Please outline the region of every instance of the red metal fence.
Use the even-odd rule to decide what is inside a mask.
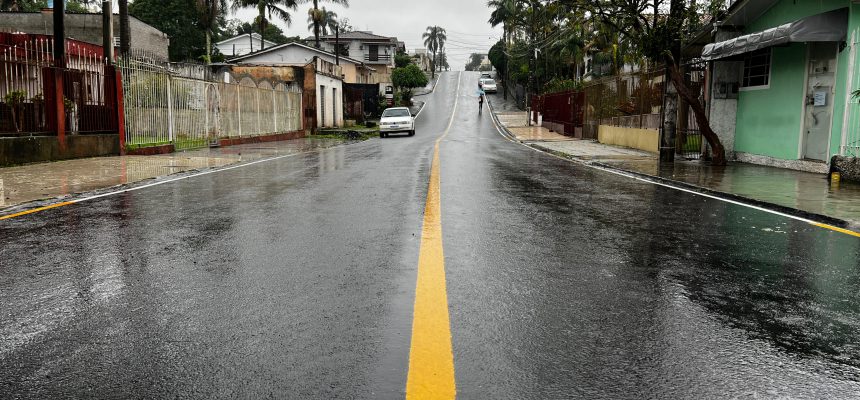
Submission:
[[[532,97],[531,108],[542,114],[544,125],[553,130],[568,136],[589,139],[596,139],[599,124],[606,124],[619,126],[654,129],[659,129],[660,115],[662,105],[664,74],[663,70],[654,70],[609,77],[589,82],[581,89],[542,95]]]
[[[33,135],[56,135],[60,125],[70,134],[109,133],[117,132],[119,108],[117,98],[117,87],[116,70],[105,62],[101,47],[69,39],[66,43],[66,59],[62,66],[57,65],[53,57],[54,38],[44,35],[0,33],[0,136]]]

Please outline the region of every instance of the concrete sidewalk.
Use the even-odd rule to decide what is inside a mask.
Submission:
[[[71,195],[128,184],[179,173],[215,168],[267,158],[310,151],[342,144],[344,140],[315,138],[299,139],[193,150],[161,155],[100,157],[43,163],[12,167],[0,168],[0,213],[34,201],[61,198]]]
[[[601,144],[591,140],[579,140],[557,134],[542,127],[526,127],[526,112],[500,111],[495,114],[499,121],[513,139],[530,146],[556,155],[591,165],[618,170],[655,180],[670,182],[696,190],[726,195],[731,198],[812,219],[856,228],[860,226],[860,184],[847,182],[832,185],[825,175],[737,162],[724,167],[713,167],[704,162],[680,160],[671,165],[661,166],[655,154],[637,150]]]

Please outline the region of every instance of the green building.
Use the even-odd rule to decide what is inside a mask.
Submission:
[[[714,24],[713,42],[704,47],[702,58],[710,62],[709,71],[711,85],[707,94],[712,127],[722,140],[730,157],[738,161],[826,173],[833,155],[856,157],[860,154],[860,104],[850,93],[860,88],[860,64],[857,46],[860,41],[860,4],[849,0],[737,0],[732,2],[725,17]]]

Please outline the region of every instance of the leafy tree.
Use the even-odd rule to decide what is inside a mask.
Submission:
[[[274,17],[282,20],[289,26],[292,22],[289,10],[295,10],[297,7],[297,0],[235,0],[232,7],[234,12],[242,8],[256,8],[258,11],[258,16],[256,20],[259,26],[259,32],[263,40],[266,40],[266,28],[270,25],[269,20]],[[261,47],[265,46],[262,42]]]
[[[476,53],[472,53],[470,56],[470,61],[466,64],[465,69],[467,71],[478,71],[480,67],[481,63],[483,59],[483,55]]]
[[[43,8],[46,8],[48,4],[47,0],[0,0],[0,11],[38,12]],[[65,8],[66,12],[88,12],[90,6],[98,3],[94,0],[71,0],[66,3]]]
[[[395,64],[396,68],[403,68],[413,63],[412,57],[404,53],[400,52],[395,55]]]
[[[208,63],[212,61],[212,36],[217,34],[219,27],[223,25],[224,13],[227,7],[227,0],[196,0],[196,5],[199,16],[199,23],[201,28],[204,29],[205,39],[205,61]]]
[[[239,21],[241,20],[231,20],[226,28],[219,37],[221,40],[240,35],[254,33],[258,33],[259,20],[259,16],[255,18],[254,23]],[[285,36],[282,30],[276,24],[267,24],[265,28],[265,37],[268,41],[280,44],[292,42],[304,43],[298,36],[290,37]]]
[[[432,53],[431,68],[431,77],[435,79],[435,73],[438,67],[438,63],[437,54],[443,51],[445,43],[447,40],[446,30],[438,26],[428,26],[425,32],[422,36],[425,47]]]
[[[313,7],[309,11],[309,15],[313,22],[313,29],[315,40],[315,47],[320,48],[319,40],[322,24],[323,26],[325,15],[321,11],[319,5],[320,1],[328,1],[332,3],[341,5],[345,7],[349,6],[349,0],[298,0],[304,3],[313,2]]]
[[[315,11],[314,9],[309,10],[308,21],[308,30],[314,32],[317,27],[319,28],[319,33],[323,36],[327,36],[331,32],[335,32],[338,28],[338,18],[336,13],[332,11],[328,11],[324,6],[320,9]],[[319,14],[318,19],[317,21],[317,13]]]
[[[401,90],[401,98],[405,104],[411,105],[412,89],[418,87],[423,87],[427,85],[429,81],[427,77],[416,64],[409,64],[408,66],[394,69],[391,76],[393,85]]]
[[[199,24],[199,18],[195,0],[136,0],[127,6],[130,14],[165,33],[170,37],[169,51],[170,61],[183,61],[199,59],[200,56],[204,55],[206,42],[205,35]]]
[[[504,78],[506,78],[507,64],[508,61],[505,52],[505,45],[504,40],[500,40],[500,41],[493,45],[489,51],[488,57],[492,65],[498,72]]]
[[[707,4],[697,3],[693,0],[669,0],[667,14],[665,1],[639,0],[604,0],[596,1],[574,0],[560,0],[560,2],[581,7],[632,44],[644,58],[656,61],[662,61],[666,67],[671,84],[667,86],[666,104],[663,111],[666,116],[664,120],[664,138],[673,138],[675,129],[673,115],[677,114],[677,97],[681,97],[691,106],[700,130],[713,151],[712,164],[721,166],[726,163],[724,146],[710,126],[704,107],[687,85],[679,66],[682,37],[687,37],[702,25],[703,13],[717,14],[726,2],[718,0],[712,0]],[[661,160],[668,160],[672,153],[661,153]],[[668,147],[665,141],[661,146]]]
[[[355,30],[353,26],[351,24],[349,19],[347,18],[341,18],[338,23],[341,33],[345,33],[354,32]]]

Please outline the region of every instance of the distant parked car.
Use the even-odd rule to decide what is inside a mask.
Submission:
[[[481,74],[481,79],[488,78],[492,78],[491,74],[488,72],[484,72],[482,73]]]
[[[415,133],[414,118],[409,109],[405,107],[387,108],[383,113],[380,120],[380,138],[384,138],[393,133],[408,133],[408,136],[414,136]]]
[[[488,78],[485,78],[481,79],[481,86],[484,92],[487,93],[497,93],[497,85],[495,80],[493,79]]]

